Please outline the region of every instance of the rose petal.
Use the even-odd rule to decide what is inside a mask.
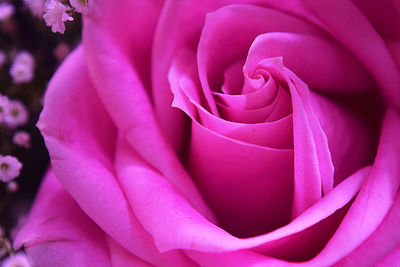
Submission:
[[[159,173],[151,169],[122,139],[118,146],[116,161],[119,179],[136,214],[145,228],[151,233],[158,248],[162,251],[181,248],[185,249],[208,252],[219,252],[237,250],[264,245],[288,236],[288,242],[299,249],[305,249],[303,240],[307,239],[290,238],[289,236],[303,231],[308,228],[315,229],[309,232],[309,237],[320,238],[312,231],[318,231],[319,226],[315,225],[346,205],[354,197],[363,181],[364,177],[368,174],[369,169],[363,169],[336,187],[328,194],[313,206],[286,226],[280,228],[270,233],[256,237],[244,239],[238,239],[230,235],[205,219],[195,210],[189,204]]]
[[[276,98],[277,91],[278,88],[274,80],[269,77],[267,81],[260,75],[255,78],[250,78],[245,73],[245,83],[240,89],[246,90],[246,88],[251,87],[257,89],[247,94],[243,93],[239,95],[231,95],[214,92],[213,91],[213,95],[218,103],[221,103],[225,105],[239,109],[243,109],[250,110],[264,107],[270,105]],[[241,69],[244,67],[241,65]]]
[[[298,32],[319,35],[324,35],[321,31],[313,25],[297,18],[275,10],[258,6],[246,5],[233,5],[223,7],[216,11],[208,14],[202,32],[199,43],[197,56],[199,75],[203,92],[207,101],[205,107],[213,114],[218,116],[213,97],[211,91],[219,91],[217,88],[222,85],[221,75],[228,66],[237,60],[245,57],[250,46],[255,37],[262,33],[274,31],[285,32]],[[242,33],[237,36],[237,32]]]
[[[400,74],[387,47],[379,34],[375,30],[361,11],[350,1],[345,0],[338,2],[333,0],[325,1],[322,3],[309,0],[303,0],[303,2],[309,10],[317,16],[323,27],[342,43],[347,49],[361,61],[371,73],[378,83],[382,92],[388,103],[400,109],[400,90],[397,89],[400,87]]]
[[[196,73],[196,67],[193,63],[194,54],[190,51],[184,50],[176,58],[170,69],[169,78],[171,85],[171,89],[175,96],[173,106],[180,108],[188,114],[191,118],[200,122],[204,126],[215,132],[235,140],[246,142],[252,144],[274,148],[293,148],[293,142],[292,117],[288,116],[278,121],[255,124],[246,124],[230,122],[217,117],[211,114],[202,107],[203,100],[199,92],[200,85]],[[277,131],[282,134],[276,135]]]
[[[158,126],[157,120],[153,112],[153,107],[148,96],[146,89],[138,74],[121,47],[100,27],[93,20],[86,20],[84,27],[84,32],[83,39],[89,72],[95,86],[96,90],[113,120],[122,134],[126,136],[130,143],[139,153],[147,161],[165,175],[192,203],[197,208],[208,218],[212,219],[212,214],[207,207],[187,173],[186,173],[172,147],[165,139]]]
[[[222,227],[236,236],[245,237],[265,233],[290,222],[292,200],[293,180],[293,150],[274,150],[237,142],[220,136],[193,122],[189,156],[189,167],[199,188],[210,205]]]
[[[396,38],[400,38],[400,22],[398,19],[400,16],[400,3],[395,0],[351,0],[364,14],[373,25],[380,34],[385,37]]]
[[[52,166],[57,177],[86,214],[92,219],[108,234],[121,245],[136,255],[155,265],[167,265],[172,262],[185,266],[187,259],[181,252],[177,251],[161,255],[155,247],[151,237],[143,228],[134,215],[114,174],[115,169],[113,163],[116,135],[116,128],[99,99],[89,77],[82,47],[79,47],[67,58],[53,77],[46,92],[44,108],[38,124],[44,138],[52,160]]]
[[[390,252],[400,245],[400,231],[398,231],[398,224],[400,220],[400,195],[398,192],[395,202],[386,216],[374,233],[349,255],[340,260],[337,264],[339,266],[364,266],[376,264],[379,261],[386,256],[389,256]]]
[[[217,102],[217,105],[222,118],[229,121],[234,122],[250,124],[255,123],[261,123],[267,121],[275,121],[287,116],[291,114],[291,102],[289,93],[283,88],[279,88],[274,102],[269,105],[262,108],[255,109],[249,110],[244,110],[233,107],[226,106]]]
[[[335,234],[330,240],[324,249],[311,263],[321,265],[329,265],[340,259],[351,252],[366,240],[377,228],[382,222],[392,206],[400,184],[400,152],[400,140],[397,135],[400,129],[400,117],[395,111],[391,110],[386,114],[383,126],[380,142],[376,159],[370,173],[361,190]]]
[[[153,46],[152,63],[152,94],[157,97],[153,98],[155,112],[161,128],[163,132],[176,151],[181,151],[185,140],[186,131],[184,123],[184,114],[178,110],[170,108],[173,98],[167,78],[171,62],[175,54],[183,48],[191,47],[195,48],[206,14],[229,1],[218,1],[208,0],[202,1],[202,9],[198,8],[197,3],[189,0],[167,0],[163,8],[156,31]]]
[[[111,266],[104,234],[98,226],[91,221],[81,210],[65,190],[51,171],[45,177],[38,195],[27,222],[18,234],[15,241],[14,245],[17,249],[24,246],[28,254],[38,266],[89,266],[93,265],[98,266]]]
[[[395,267],[398,265],[400,258],[400,246],[395,249],[383,259],[377,264],[375,265],[378,267]]]
[[[283,56],[283,64],[297,75],[313,89],[325,92],[345,93],[347,94],[352,93],[367,92],[374,88],[374,82],[371,76],[365,68],[349,53],[344,49],[330,40],[315,36],[296,33],[276,32],[272,32],[258,36],[252,45],[246,65],[251,68],[261,60],[267,58]]]
[[[224,73],[224,82],[221,88],[222,93],[218,93],[222,96],[226,95],[224,94],[231,95],[238,95],[242,92],[243,76],[241,75],[244,62],[244,60],[238,60],[238,61],[234,63],[227,68]]]
[[[302,211],[320,199],[322,195],[322,189],[325,194],[333,188],[333,174],[334,170],[326,137],[313,110],[310,93],[308,87],[293,73],[283,67],[281,58],[264,59],[254,66],[252,56],[257,54],[252,52],[253,47],[251,47],[245,68],[250,72],[256,71],[250,67],[268,70],[274,78],[287,86],[292,97],[293,115],[295,163],[295,173],[294,178],[295,188],[294,195],[293,216],[297,215]]]
[[[110,260],[112,264],[112,266],[131,266],[148,267],[154,266],[146,262],[132,254],[128,251],[122,247],[111,238],[108,235],[106,238],[108,245]]]
[[[337,102],[331,99],[312,92],[311,95],[313,109],[327,138],[330,152],[332,156],[332,160],[335,167],[335,186],[357,170],[367,165],[372,164],[376,149],[375,139],[379,139],[374,130],[371,130],[366,123],[362,121],[361,116],[357,115],[344,105]],[[360,96],[356,99],[359,103],[363,103]],[[377,108],[372,112],[379,113],[379,109]],[[378,129],[378,124],[373,126]],[[368,110],[370,106],[365,105]],[[369,120],[373,121],[370,116]],[[368,114],[364,112],[362,115]]]

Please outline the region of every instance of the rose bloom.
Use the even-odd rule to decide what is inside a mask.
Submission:
[[[24,246],[36,266],[328,266],[393,266],[400,263],[400,73],[400,6],[398,1],[356,0],[297,1],[259,0],[228,1],[156,0],[127,0],[115,1],[97,0],[84,20],[82,45],[69,55],[50,82],[38,126],[43,134],[53,164],[41,187],[27,223],[15,240],[15,248]]]

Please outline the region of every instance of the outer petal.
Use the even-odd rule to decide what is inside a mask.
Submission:
[[[329,265],[341,259],[362,244],[377,228],[381,224],[393,205],[395,198],[398,193],[400,182],[400,139],[397,137],[400,130],[400,116],[396,111],[390,110],[386,114],[381,137],[377,156],[375,162],[367,179],[361,190],[335,234],[330,240],[322,252],[314,259],[310,263],[317,265]],[[388,246],[392,245],[389,242]]]
[[[95,20],[87,19],[85,23],[83,41],[90,74],[96,89],[108,112],[118,128],[130,143],[144,159],[161,172],[197,208],[210,219],[212,215],[208,209],[190,178],[185,171],[173,149],[164,137],[159,128],[148,93],[146,85],[137,71],[141,67],[132,66],[130,59],[126,54],[124,48],[120,46],[118,39],[105,29]]]
[[[399,70],[395,64],[392,56],[382,38],[376,31],[361,11],[349,0],[342,0],[338,1],[334,0],[325,1],[321,2],[309,0],[303,0],[303,2],[310,11],[318,17],[323,27],[342,43],[345,47],[361,61],[371,73],[378,83],[386,101],[398,109],[400,109],[400,74]],[[352,24],[352,27],[347,26]]]
[[[38,125],[44,137],[52,162],[53,169],[57,177],[86,214],[92,219],[108,234],[122,246],[139,257],[149,262],[160,266],[167,265],[173,262],[179,265],[186,266],[187,258],[178,250],[161,255],[155,247],[151,237],[143,228],[134,215],[114,174],[114,166],[113,161],[116,138],[116,128],[101,103],[91,82],[86,68],[83,50],[80,46],[68,58],[59,69],[51,81],[45,97],[45,104]]]
[[[337,263],[337,266],[372,266],[378,262],[386,256],[387,256],[400,245],[400,231],[399,227],[400,217],[400,194],[398,193],[394,204],[384,219],[375,232],[356,249],[349,255],[345,257]]]
[[[377,30],[383,37],[395,38],[400,39],[400,22],[398,18],[400,17],[400,2],[395,0],[352,0],[364,14]]]
[[[224,252],[256,247],[262,251],[281,254],[281,257],[289,258],[296,250],[300,255],[304,254],[304,250],[309,250],[308,245],[313,246],[318,250],[315,241],[321,242],[322,235],[329,239],[329,233],[336,228],[330,223],[337,224],[341,217],[325,220],[337,212],[341,213],[340,210],[348,204],[357,192],[364,178],[369,173],[368,169],[361,170],[335,188],[318,202],[289,224],[265,235],[244,239],[239,239],[230,235],[217,226],[206,220],[169,184],[165,180],[159,173],[151,169],[122,139],[118,146],[117,161],[118,177],[135,212],[145,229],[151,233],[158,248],[162,251],[174,249],[182,249],[215,253]],[[304,234],[305,239],[299,238],[298,233]],[[284,242],[279,242],[281,238]]]
[[[400,245],[385,257],[377,264],[376,263],[376,267],[397,267],[400,260]]]
[[[24,246],[28,254],[32,259],[35,266],[58,266],[62,267],[75,266],[88,266],[111,267],[107,244],[104,234],[99,227],[92,222],[81,210],[55,177],[51,170],[46,176],[43,182],[32,210],[27,222],[16,238],[14,246],[17,248]]]

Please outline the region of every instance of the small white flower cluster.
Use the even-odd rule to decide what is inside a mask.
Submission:
[[[32,266],[24,252],[18,252],[17,254],[11,255],[3,261],[2,266],[3,267],[30,267]]]
[[[6,20],[12,16],[14,14],[15,10],[14,6],[12,4],[4,2],[5,3],[0,3],[0,21],[2,21]]]
[[[4,156],[0,155],[0,181],[5,182],[9,182],[15,178],[19,176],[21,168],[22,168],[22,163],[16,158],[12,156],[8,155]]]
[[[34,77],[34,70],[35,62],[34,58],[29,52],[25,51],[21,51],[16,55],[12,64],[9,72],[15,84],[27,83],[32,81]]]
[[[73,17],[69,16],[75,11],[82,14],[88,14],[91,8],[93,0],[69,0],[70,5],[64,4],[58,0],[46,0],[44,4],[44,13],[43,17],[45,21],[47,26],[51,26],[51,28],[54,33],[58,32],[63,33],[65,32],[65,27],[64,23],[67,21],[73,21]]]
[[[34,78],[35,60],[33,56],[27,51],[21,51],[16,54],[9,70],[9,73],[12,78],[14,84],[18,84],[27,83],[31,82]],[[4,51],[0,51],[0,68],[7,63],[7,55]],[[15,54],[13,52],[9,54]]]
[[[12,130],[19,126],[24,125],[28,120],[29,115],[27,110],[24,105],[20,101],[16,100],[12,100],[5,96],[0,95],[0,126],[4,127],[7,129]],[[8,188],[10,192],[14,192],[18,189],[18,185],[10,181],[18,176],[22,167],[21,162],[13,156],[9,155],[4,156],[0,155],[0,181],[5,182],[10,184]],[[21,147],[30,148],[30,136],[27,132],[23,131],[17,131],[13,137],[13,142]]]
[[[0,95],[0,124],[12,129],[25,124],[28,120],[28,112],[24,105],[20,101],[16,100],[12,100],[6,97],[7,96]]]

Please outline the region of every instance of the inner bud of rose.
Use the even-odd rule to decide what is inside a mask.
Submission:
[[[189,168],[205,199],[209,203],[222,227],[236,236],[246,237],[268,232],[290,222],[292,213],[293,189],[293,137],[292,106],[288,83],[281,71],[283,70],[282,58],[271,58],[260,61],[257,65],[251,67],[235,64],[226,69],[223,84],[220,91],[214,91],[213,95],[222,121],[228,124],[242,125],[243,129],[249,126],[259,131],[263,137],[269,139],[266,143],[254,140],[255,145],[237,143],[220,138],[214,135],[200,137],[201,128],[194,126],[189,158],[190,162]],[[210,118],[202,114],[199,119],[203,125],[210,125]],[[217,164],[213,168],[209,167],[209,156],[214,157],[213,161]],[[256,134],[249,128],[246,135],[257,139]],[[241,81],[231,82],[240,75],[242,76]],[[210,151],[215,149],[215,145],[220,146],[217,153]],[[206,127],[217,132],[220,130],[213,127]],[[269,127],[270,134],[265,131]],[[270,142],[275,139],[280,142]]]
[[[282,81],[276,80],[274,76],[270,73],[275,71],[269,66],[263,66],[262,62],[253,70],[249,71],[236,63],[230,66],[224,74],[224,82],[220,92],[213,92],[221,118],[234,122],[241,123],[260,123],[276,121],[281,119],[291,114],[291,100],[287,85]],[[238,77],[242,77],[240,80]]]
[[[293,189],[294,185],[293,128],[291,96],[288,83],[290,80],[285,77],[282,58],[271,58],[263,60],[253,66],[234,64],[226,69],[222,86],[212,93],[219,114],[211,114],[212,106],[206,108],[202,98],[200,85],[187,79],[189,72],[187,68],[188,54],[182,54],[181,58],[174,65],[170,73],[171,86],[175,95],[174,104],[190,115],[193,120],[188,159],[188,168],[200,191],[214,213],[221,227],[231,233],[239,237],[248,237],[268,232],[289,223],[292,217]],[[242,79],[234,81],[240,74]],[[195,109],[190,108],[194,104]]]
[[[205,200],[214,213],[220,227],[237,237],[248,237],[263,234],[285,225],[317,202],[336,185],[370,160],[370,151],[365,150],[369,141],[361,122],[343,108],[338,108],[337,103],[330,102],[309,89],[316,88],[321,92],[339,92],[351,90],[356,93],[363,88],[370,88],[372,83],[368,74],[355,58],[327,37],[316,27],[306,22],[279,12],[244,6],[233,6],[209,15],[204,26],[197,50],[182,50],[174,59],[169,72],[169,80],[174,97],[173,105],[191,116],[192,122],[186,165],[188,170]],[[335,120],[335,129],[320,126],[327,121]],[[353,152],[355,161],[350,164],[342,159]],[[237,38],[237,28],[246,33]],[[352,134],[357,132],[357,146]],[[253,25],[243,18],[252,18]],[[329,137],[333,141],[328,144]]]

